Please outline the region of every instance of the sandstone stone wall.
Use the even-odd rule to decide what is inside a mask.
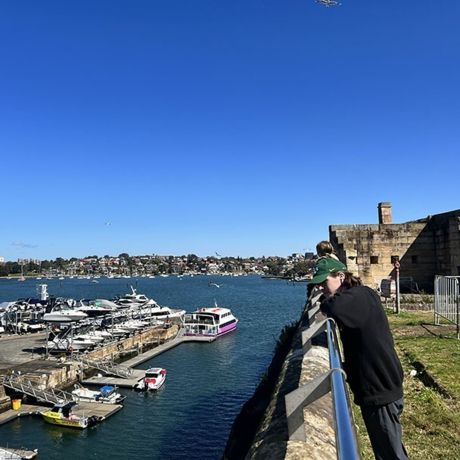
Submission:
[[[89,352],[84,356],[88,359],[97,360],[105,358],[109,358],[113,360],[118,360],[124,353],[137,350],[140,351],[145,347],[165,342],[176,335],[178,331],[178,326],[173,324],[170,328],[166,329],[157,327],[151,328],[120,341]]]
[[[374,288],[380,286],[381,279],[394,277],[394,259],[398,256],[400,263],[400,274],[401,280],[412,278],[417,284],[420,290],[432,292],[435,275],[460,275],[460,210],[443,213],[415,221],[401,224],[330,225],[329,230],[330,241],[336,249],[340,259],[347,263],[349,270],[361,277],[364,283]]]
[[[437,265],[436,268],[438,274],[455,276],[460,275],[460,211],[453,211],[455,212],[446,213],[433,216],[430,222],[430,227],[433,235]]]
[[[307,353],[303,353],[301,341],[301,331],[305,326],[304,322],[299,328],[291,351],[284,364],[270,403],[265,413],[249,452],[246,456],[246,460],[293,460],[298,459],[325,460],[337,458],[331,393],[329,393],[304,408],[304,426],[306,438],[306,442],[289,440],[285,407],[285,395],[297,388],[309,382],[329,370],[328,350],[320,345],[313,345]]]
[[[10,407],[10,398],[6,395],[5,390],[5,389],[1,384],[0,387],[0,412],[2,412]]]

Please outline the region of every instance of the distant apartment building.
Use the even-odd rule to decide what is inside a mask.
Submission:
[[[383,202],[378,204],[378,224],[350,225],[329,225],[329,237],[340,259],[346,263],[349,270],[358,275],[366,285],[373,287],[379,286],[382,279],[394,276],[396,260],[400,262],[400,274],[401,280],[411,280],[418,289],[428,292],[432,292],[435,275],[460,275],[460,210],[433,215],[414,221],[398,224],[392,223],[392,208],[391,203]]]
[[[17,261],[17,263],[21,265],[25,265],[31,263],[38,265],[39,265],[41,261],[39,259],[25,258],[18,258]]]

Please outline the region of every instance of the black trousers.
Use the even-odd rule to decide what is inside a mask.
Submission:
[[[362,405],[361,410],[362,414],[372,446],[376,460],[407,460],[408,458],[406,450],[402,442],[402,431],[400,421],[400,416],[403,410],[404,402],[402,398],[394,402],[384,405]]]

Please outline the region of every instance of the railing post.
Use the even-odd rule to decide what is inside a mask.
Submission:
[[[314,379],[309,383],[298,388],[285,396],[286,413],[288,426],[289,440],[301,441],[306,442],[306,437],[304,425],[304,417],[303,413],[304,407],[328,393],[330,390],[330,378],[329,378],[331,371],[330,371]]]
[[[305,355],[312,346],[311,342],[314,337],[319,334],[326,330],[326,326],[328,319],[326,319],[319,322],[315,322],[313,325],[306,329],[302,330],[301,334],[302,336],[302,350]]]

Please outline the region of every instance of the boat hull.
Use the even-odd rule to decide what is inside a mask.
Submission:
[[[47,313],[43,315],[43,320],[46,322],[64,323],[73,322],[79,321],[87,318],[88,316],[86,313],[82,312],[77,312],[75,313],[66,315],[62,315],[58,313]]]
[[[103,404],[119,404],[124,401],[125,397],[120,394],[116,392],[116,387],[109,387],[107,392],[103,392],[104,387],[99,391],[94,391],[84,387],[79,386],[74,390],[73,389],[72,394],[75,400],[81,402],[89,402]]]
[[[73,420],[71,419],[61,417],[57,417],[52,413],[50,414],[45,411],[42,415],[43,419],[48,423],[56,425],[79,429],[84,429],[88,427],[88,419],[84,418],[78,418]]]
[[[219,333],[216,335],[219,336],[224,335],[235,330],[236,330],[238,321],[237,323],[236,321],[235,323],[219,328]]]

